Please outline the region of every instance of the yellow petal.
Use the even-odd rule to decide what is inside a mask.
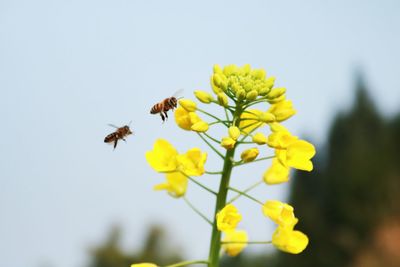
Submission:
[[[272,105],[269,110],[275,117],[278,122],[280,122],[286,120],[292,116],[296,113],[296,110],[293,109],[293,105],[291,101],[289,100],[285,100],[283,101],[282,101]]]
[[[310,171],[313,169],[313,165],[310,159],[315,155],[316,151],[315,152],[315,147],[310,143],[306,141],[302,140],[298,140],[298,141],[292,143],[288,146],[286,154],[286,164],[291,167],[301,170]]]
[[[216,216],[217,222],[217,226],[218,230],[223,231],[227,231],[235,229],[238,223],[241,221],[242,217],[239,213],[236,207],[232,204],[227,204],[222,210],[218,212]]]
[[[247,245],[248,239],[247,233],[245,231],[241,230],[233,230],[225,232],[225,237],[221,240],[224,242],[229,242],[222,245],[222,247],[224,250],[228,255],[233,257],[238,255]],[[233,243],[236,242],[238,243]]]
[[[264,215],[268,217],[277,224],[282,227],[284,227],[288,229],[293,229],[293,227],[297,224],[298,220],[295,216],[293,207],[291,205],[275,200],[270,200],[265,202],[262,208]]]
[[[260,122],[259,117],[262,112],[261,110],[251,109],[253,110],[247,110],[240,116],[241,120],[239,126],[242,132],[246,134],[266,124]]]
[[[166,176],[166,182],[161,184],[154,186],[154,190],[165,190],[172,196],[176,198],[183,196],[186,192],[188,183],[188,179],[186,176],[179,172],[175,172],[171,173],[167,173]]]
[[[279,249],[285,252],[293,254],[298,254],[302,252],[307,246],[309,242],[308,237],[303,233],[299,231],[294,231],[289,229],[281,228],[283,227],[278,227],[273,234],[272,238],[272,242],[274,246],[275,246]]]
[[[185,130],[191,130],[192,123],[191,120],[190,116],[190,112],[189,112],[182,107],[180,106],[175,110],[174,114],[175,120],[177,125],[181,128]]]
[[[137,264],[132,264],[131,267],[157,267],[157,265],[150,263],[141,263]]]
[[[257,144],[260,145],[266,144],[268,140],[266,136],[260,132],[256,133],[256,134],[252,136],[252,141]]]
[[[290,170],[289,167],[283,166],[277,158],[274,158],[271,166],[264,174],[263,176],[264,182],[270,185],[283,183],[288,181],[289,179],[289,174]]]
[[[204,166],[205,163],[207,159],[207,153],[203,152],[198,148],[192,148],[186,152],[186,154],[179,155],[177,159],[184,173],[189,176],[199,176],[203,175],[205,171]]]
[[[157,139],[153,146],[153,150],[146,152],[146,160],[155,171],[162,172],[173,171],[177,169],[177,160],[176,158],[178,154],[176,150],[167,140],[161,139]]]
[[[181,106],[186,110],[189,112],[194,112],[197,108],[197,106],[195,102],[189,99],[180,99],[179,102],[180,106]]]
[[[207,123],[203,121],[200,121],[195,123],[191,126],[191,130],[198,132],[206,132],[209,128],[209,127],[208,123]]]

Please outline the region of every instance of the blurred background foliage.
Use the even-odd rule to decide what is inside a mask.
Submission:
[[[256,255],[244,253],[235,258],[224,257],[222,267],[335,267],[341,266],[358,267],[400,267],[400,114],[391,118],[386,118],[378,111],[369,95],[362,76],[358,74],[355,91],[355,101],[348,111],[338,113],[332,122],[326,144],[321,145],[314,161],[315,169],[312,173],[296,172],[293,177],[289,201],[295,208],[295,212],[300,221],[296,228],[306,233],[310,239],[309,247],[302,254],[296,255],[285,254],[278,251]],[[183,257],[178,249],[171,248],[165,239],[164,230],[158,226],[152,226],[140,252],[126,253],[119,246],[120,232],[118,228],[113,229],[107,241],[102,245],[92,251],[92,259],[88,267],[117,267],[128,266],[132,263],[145,261],[156,262],[161,265],[178,261]]]

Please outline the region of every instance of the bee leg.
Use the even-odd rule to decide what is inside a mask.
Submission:
[[[122,138],[123,141],[126,142],[126,139]]]
[[[164,112],[165,115],[167,120],[168,120],[168,116],[167,112]]]
[[[117,145],[118,141],[118,139],[115,139],[114,144],[113,148],[114,146],[114,150],[115,149]]]
[[[162,112],[160,112],[160,116],[161,116],[163,123],[165,120],[165,118]]]

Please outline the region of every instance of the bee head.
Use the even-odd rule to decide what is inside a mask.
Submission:
[[[125,124],[124,129],[125,130],[127,134],[132,134],[132,132],[127,124],[126,126]]]

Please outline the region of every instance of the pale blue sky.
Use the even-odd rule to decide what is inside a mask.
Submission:
[[[181,88],[185,89],[184,96],[189,97],[194,89],[209,89],[208,83],[213,64],[245,64],[265,68],[268,74],[277,76],[277,86],[285,86],[298,111],[298,115],[286,124],[296,134],[308,136],[318,143],[325,139],[326,130],[335,112],[349,105],[353,98],[354,72],[359,65],[365,74],[373,96],[378,99],[379,107],[389,115],[398,109],[400,102],[400,1],[200,1],[196,3],[186,1],[41,1],[0,0],[0,109],[2,128],[0,135],[0,257],[2,266],[12,267],[49,265],[58,267],[81,266],[86,262],[88,248],[104,239],[111,225],[118,223],[125,228],[125,248],[139,248],[147,224],[153,222],[165,223],[175,244],[180,244],[187,257],[206,257],[210,232],[208,227],[180,201],[169,198],[165,193],[152,191],[152,186],[164,178],[150,169],[144,159],[144,154],[158,137],[167,138],[182,151],[197,145],[207,150],[193,134],[179,130],[171,120],[163,125],[158,117],[149,115],[149,110],[155,102]],[[242,228],[246,228],[254,239],[268,238],[273,225],[262,217],[259,207],[245,199],[238,203],[245,216]],[[106,123],[121,125],[131,120],[135,134],[113,152],[111,147],[103,143],[104,136],[113,130]],[[258,180],[267,165],[259,162],[253,169],[241,169],[233,180],[237,187],[244,187]],[[214,205],[211,197],[191,185],[187,196],[206,212],[211,212]],[[254,192],[261,199],[284,197],[285,186],[268,187],[262,186]],[[208,167],[215,170],[220,163],[210,155]],[[216,177],[203,177],[206,183],[215,185]]]

